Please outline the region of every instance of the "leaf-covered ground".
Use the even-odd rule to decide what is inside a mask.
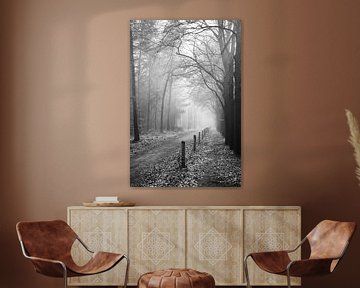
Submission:
[[[144,166],[133,174],[132,172],[131,186],[136,187],[236,187],[240,186],[241,173],[240,168],[240,158],[234,155],[232,151],[224,144],[224,139],[218,132],[211,132],[202,139],[195,152],[193,150],[193,141],[186,141],[186,168],[181,168],[180,143],[175,152],[169,154],[154,162]],[[153,151],[153,149],[161,149],[161,145],[167,140],[163,138],[157,141],[152,139],[145,144],[137,143],[132,143],[132,150],[137,152],[132,155],[144,153],[141,148],[146,147],[147,151]]]
[[[136,155],[146,153],[146,152],[156,148],[161,147],[162,143],[172,138],[177,137],[180,135],[185,134],[182,132],[178,132],[166,131],[163,133],[157,132],[153,132],[142,135],[141,136],[141,141],[137,142],[130,142],[130,157],[132,157]]]
[[[209,136],[197,152],[193,156],[187,165],[188,171],[188,175],[196,179],[197,187],[239,187],[241,183],[240,158],[234,155],[227,145],[225,147],[223,137],[218,133],[211,133]]]

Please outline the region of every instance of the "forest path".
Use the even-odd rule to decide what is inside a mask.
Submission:
[[[181,141],[193,141],[193,135],[197,133],[196,131],[179,132],[173,136],[161,141],[161,144],[145,152],[137,154],[132,156],[130,160],[131,174],[130,173],[131,183],[141,181],[141,176],[143,171],[149,169],[162,159],[166,158],[180,151]]]
[[[157,134],[143,137],[141,142],[131,143],[132,147],[130,182],[132,187],[239,187],[241,174],[240,161],[240,157],[235,155],[224,143],[224,139],[221,134],[213,130],[209,130],[205,135],[201,142],[197,147],[195,153],[192,149],[194,131],[169,134]],[[187,153],[185,168],[180,168],[179,158],[180,142],[185,140]]]

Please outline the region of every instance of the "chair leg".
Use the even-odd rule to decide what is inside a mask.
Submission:
[[[290,276],[289,269],[287,269],[287,280],[288,288],[291,288],[291,280]]]
[[[126,256],[123,257],[126,259],[126,270],[125,275],[124,284],[123,288],[127,288],[127,284],[128,280],[129,269],[130,259]]]
[[[64,287],[67,288],[68,287],[67,282],[67,270],[65,265],[63,264],[62,263],[63,270],[64,268],[64,274],[63,272],[64,277],[63,275],[64,281]]]
[[[247,288],[251,288],[249,277],[248,269],[247,260],[250,255],[247,255],[244,259],[244,270],[245,276],[247,287]]]

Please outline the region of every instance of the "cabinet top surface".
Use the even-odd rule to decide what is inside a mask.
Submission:
[[[68,209],[120,209],[143,210],[160,209],[169,210],[188,210],[195,209],[193,210],[199,209],[197,210],[207,209],[232,210],[241,209],[252,210],[252,209],[256,210],[267,209],[292,210],[300,210],[302,206],[143,206],[121,207],[95,207],[75,206],[69,206]]]

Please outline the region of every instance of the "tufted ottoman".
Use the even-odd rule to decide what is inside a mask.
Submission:
[[[165,269],[167,270],[162,270],[151,272],[146,273],[141,276],[138,281],[138,288],[215,288],[215,282],[213,276],[207,273],[203,272],[199,272],[195,270],[189,269]]]

